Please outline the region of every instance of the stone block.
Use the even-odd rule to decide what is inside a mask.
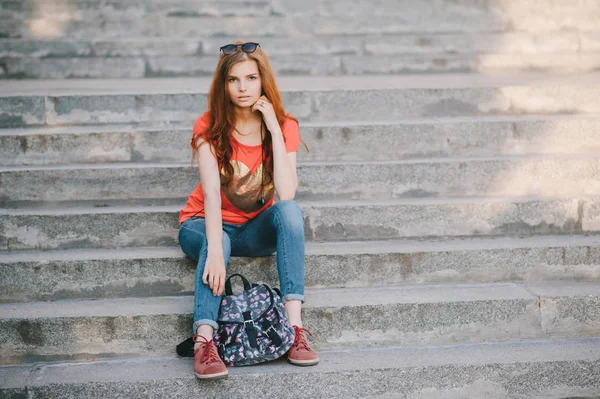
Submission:
[[[213,76],[218,60],[217,58],[201,57],[176,57],[160,56],[158,57],[152,57],[148,59],[147,75],[153,77],[193,76]]]
[[[177,219],[177,209],[171,207],[168,212],[153,212],[152,208],[147,208],[144,212],[123,214],[111,209],[112,213],[108,213],[50,214],[39,214],[34,217],[26,215],[2,215],[3,222],[0,240],[8,245],[7,249],[62,249],[85,248],[113,248],[131,246],[173,246],[176,242],[179,225]]]
[[[144,56],[148,57],[167,56],[176,56],[181,57],[197,55],[201,52],[201,44],[200,40],[193,39],[169,40],[143,38],[143,39],[112,40],[108,41],[95,41],[90,43],[94,56],[99,57],[139,57]]]
[[[567,53],[565,54],[537,54],[533,55],[521,54],[492,54],[479,56],[474,70],[479,72],[517,70],[526,71],[564,73],[578,73],[593,72],[600,69],[600,56],[596,54],[574,53]]]
[[[463,72],[472,70],[472,62],[469,57],[439,54],[440,55],[406,56],[408,55],[396,56],[342,56],[343,70],[350,75],[394,74],[411,73],[440,73]]]
[[[600,16],[600,9],[597,2],[586,0],[570,2],[558,2],[548,3],[547,1],[537,0],[538,1],[525,2],[511,1],[494,4],[494,7],[503,17],[507,19],[513,30],[534,32],[553,31],[592,31],[597,30]]]
[[[10,40],[0,41],[0,57],[5,58],[32,57],[30,58],[63,57],[78,57],[91,55],[92,51],[88,42],[78,41],[32,41]]]
[[[271,63],[276,74],[292,76],[297,75],[311,75],[315,76],[338,75],[342,73],[341,59],[332,55],[327,56],[296,55],[298,56],[291,56],[271,57]]]
[[[68,96],[48,97],[47,125],[66,124],[93,124],[139,122],[174,120],[194,120],[198,115],[200,111],[206,109],[206,94],[187,94],[127,95]]]
[[[502,31],[506,29],[506,22],[493,17],[484,17],[452,18],[446,15],[433,16],[430,14],[417,12],[413,15],[406,13],[399,15],[392,15],[384,13],[377,15],[363,14],[355,16],[340,16],[335,18],[325,17],[313,17],[314,33],[318,35],[345,35],[368,34],[390,34],[424,32],[456,31],[469,32],[485,32]]]
[[[176,17],[168,17],[149,15],[144,19],[142,28],[138,35],[146,37],[184,38],[195,37],[223,36],[250,39],[257,36],[283,36],[293,34],[295,29],[293,23],[286,18],[280,17],[196,17],[192,18]]]
[[[51,129],[39,135],[17,135],[13,136],[5,135],[0,136],[0,162],[3,166],[57,164],[66,163],[90,163],[123,162],[131,161],[134,156],[133,132],[107,133],[83,133],[70,135]],[[160,151],[158,144],[154,151]]]
[[[143,59],[139,58],[49,58],[41,59],[27,57],[29,58],[16,58],[4,60],[9,78],[48,79],[93,78],[140,78],[144,76],[145,70],[145,63]]]
[[[236,0],[216,1],[201,1],[179,0],[172,1],[166,0],[153,0],[148,2],[146,10],[149,14],[191,18],[200,17],[214,17],[245,16],[268,17],[271,13],[270,1],[262,0],[249,0],[241,2]]]
[[[532,33],[522,32],[484,33],[475,34],[453,33],[443,34],[419,34],[370,37],[366,39],[365,49],[367,54],[380,55],[431,53],[469,54],[478,53],[541,53],[564,52],[577,52],[579,48],[579,39],[578,34],[572,32],[544,34],[537,35]]]
[[[12,96],[8,97],[0,97],[0,127],[4,128],[33,125],[41,125],[45,123],[45,101],[44,97],[32,96]]]
[[[510,202],[489,200],[485,201],[414,199],[395,204],[383,205],[347,203],[343,206],[312,206],[308,204],[303,206],[307,239],[314,241],[343,241],[421,237],[478,236],[499,236],[563,234],[574,234],[580,231],[579,201],[575,200],[530,201],[524,202],[518,201]],[[597,229],[589,228],[588,233],[596,232]]]

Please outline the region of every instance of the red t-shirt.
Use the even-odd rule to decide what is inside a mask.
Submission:
[[[274,204],[274,188],[273,183],[264,187],[261,195],[262,175],[263,170],[262,163],[262,145],[248,146],[237,141],[231,133],[230,140],[232,147],[231,163],[234,169],[232,184],[228,187],[221,186],[221,209],[223,222],[242,224],[254,218]],[[186,205],[180,212],[179,222],[181,223],[194,216],[205,217],[204,208],[204,197],[202,189],[202,183],[199,183],[193,192],[189,195]],[[297,122],[291,119],[286,119],[281,128],[285,141],[286,152],[297,152],[299,147],[299,132]],[[202,136],[210,124],[210,114],[206,111],[194,124],[192,140],[198,135]],[[256,202],[264,198],[264,205]]]

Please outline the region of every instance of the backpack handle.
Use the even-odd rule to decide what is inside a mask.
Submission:
[[[230,280],[234,277],[239,276],[242,280],[244,288],[244,291],[250,290],[252,288],[250,283],[249,282],[243,275],[237,273],[232,275],[228,278],[227,279],[225,283],[225,295],[228,296],[233,294],[232,289],[231,282]]]

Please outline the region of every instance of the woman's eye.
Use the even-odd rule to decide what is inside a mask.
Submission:
[[[248,79],[252,80],[255,80],[256,78],[257,77],[253,76]]]
[[[231,83],[232,83],[237,79],[233,78],[230,78],[229,81]]]

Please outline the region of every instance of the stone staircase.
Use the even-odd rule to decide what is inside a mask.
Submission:
[[[11,79],[34,78],[58,79],[73,78],[122,78],[212,76],[220,45],[241,37],[261,42],[271,57],[274,68],[279,75],[356,75],[371,74],[475,72],[502,70],[561,72],[588,72],[600,68],[600,3],[595,0],[554,1],[544,0],[349,0],[345,1],[333,0],[204,0],[0,0],[0,78]]]
[[[299,150],[299,201],[305,216],[307,301],[302,314],[306,325],[314,334],[323,360],[314,368],[296,368],[283,361],[232,370],[226,382],[198,383],[193,375],[191,359],[177,359],[173,347],[190,334],[194,268],[177,246],[177,212],[197,182],[197,171],[190,166],[189,138],[192,120],[205,108],[209,79],[0,82],[0,206],[0,398],[102,398],[221,397],[225,394],[249,397],[315,397],[484,398],[545,398],[594,397],[600,396],[600,162],[600,74],[561,75],[527,74],[489,76],[465,74],[380,77],[286,78],[279,80],[287,110],[301,119],[301,133],[311,151]],[[253,280],[277,284],[274,258],[232,258],[228,273],[242,272]]]
[[[344,397],[423,399],[444,398],[600,398],[600,72],[600,1],[497,0],[243,0],[0,0],[0,398],[91,398]],[[206,107],[206,96],[221,44],[240,38],[260,42],[271,58],[287,110],[301,120],[301,134],[311,152],[298,151],[299,190],[296,197],[305,214],[307,301],[302,313],[306,326],[314,333],[322,361],[316,368],[296,368],[282,361],[232,370],[226,381],[199,383],[193,375],[191,359],[177,359],[173,347],[190,334],[195,266],[177,247],[177,213],[198,181],[198,171],[190,166],[189,140],[193,121]],[[240,272],[257,282],[278,283],[274,258],[232,258],[228,273]]]

